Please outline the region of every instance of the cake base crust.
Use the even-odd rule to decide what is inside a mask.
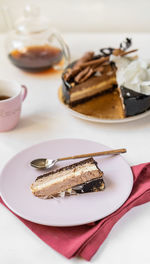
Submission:
[[[71,107],[70,108],[75,111],[82,114],[89,116],[98,118],[103,119],[121,119],[125,118],[124,111],[122,105],[121,99],[119,94],[117,90],[115,90],[110,92],[109,92],[91,99],[90,101],[86,102],[83,103],[85,104],[78,104],[77,106]]]

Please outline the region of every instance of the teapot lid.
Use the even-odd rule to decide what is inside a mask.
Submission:
[[[23,16],[18,19],[17,20],[15,23],[15,28],[17,31],[18,32],[23,34],[38,33],[47,30],[49,26],[49,20],[45,17],[40,14],[40,9],[38,6],[32,5],[27,5],[24,10],[23,15]]]

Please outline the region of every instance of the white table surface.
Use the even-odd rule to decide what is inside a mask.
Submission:
[[[58,88],[61,82],[59,74],[43,76],[28,74],[23,72],[11,65],[6,56],[5,51],[3,46],[4,36],[0,35],[0,78],[3,79],[15,80],[22,84],[26,84],[28,88],[28,95],[23,105],[21,119],[19,124],[15,130],[5,133],[0,133],[0,170],[13,155],[27,147],[40,142],[47,140],[59,138],[83,138],[96,141],[114,148],[126,147],[128,151],[124,156],[131,165],[150,161],[150,116],[130,123],[118,124],[99,124],[81,120],[70,115],[62,106],[59,102],[57,96]],[[150,212],[150,202],[131,210],[116,224],[106,240],[92,259],[92,263],[113,264],[139,263],[150,264],[150,255],[149,251],[150,239],[150,230],[149,226]],[[0,204],[0,263],[7,264],[34,263],[38,264],[61,263],[86,263],[86,261],[76,258],[69,260],[57,253],[38,238],[12,214]],[[113,45],[114,46],[118,45],[124,36],[129,36],[129,34],[80,34],[76,33],[72,34],[69,33],[64,35],[66,41],[70,47],[72,55],[72,59],[79,57],[85,51]],[[150,34],[132,34],[133,40],[133,48],[140,48],[140,54],[144,57],[150,57]]]

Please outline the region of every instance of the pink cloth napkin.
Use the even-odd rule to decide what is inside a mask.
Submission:
[[[89,261],[101,245],[108,235],[115,223],[127,212],[132,208],[150,201],[150,163],[146,163],[131,167],[134,177],[134,183],[132,191],[127,201],[116,211],[110,215],[101,220],[96,222],[89,225],[85,225],[73,227],[54,227],[41,225],[33,223],[29,221],[25,220],[20,217],[16,215],[25,225],[41,239],[47,244],[60,253],[66,257],[71,258],[75,256],[80,256],[85,259]],[[0,197],[0,202],[5,205]]]

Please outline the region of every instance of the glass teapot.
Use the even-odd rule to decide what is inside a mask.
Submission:
[[[69,49],[67,45],[61,36],[59,32],[54,29],[50,28],[50,24],[48,19],[40,14],[40,8],[33,6],[29,5],[25,7],[23,16],[16,21],[14,25],[14,29],[10,31],[6,40],[6,47],[8,56],[10,60],[13,64],[21,69],[28,71],[35,71],[33,72],[42,71],[48,69],[52,67],[56,69],[63,69],[69,63],[70,59],[70,54]]]

